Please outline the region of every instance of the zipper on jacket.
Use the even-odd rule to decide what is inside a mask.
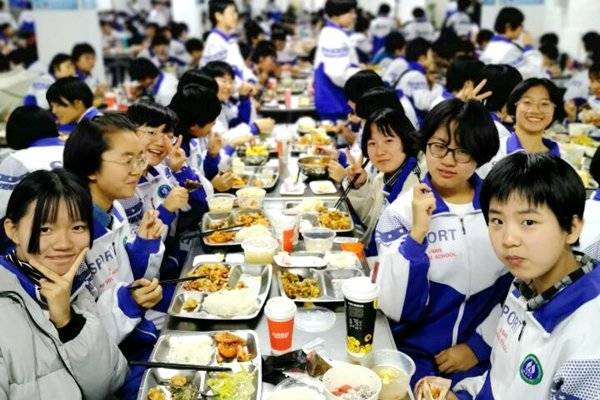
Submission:
[[[526,322],[527,321],[523,320],[522,325],[520,332],[518,336],[518,341],[520,341],[523,334],[524,330],[526,326]]]
[[[467,234],[466,233],[466,230],[464,225],[464,221],[462,217],[460,218],[459,218],[462,230],[463,235]]]

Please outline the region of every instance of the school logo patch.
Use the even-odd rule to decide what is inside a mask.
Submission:
[[[523,380],[527,383],[531,385],[536,385],[540,383],[543,377],[543,370],[540,362],[538,358],[533,354],[528,354],[525,358],[521,364],[520,369],[520,375]]]
[[[162,185],[160,185],[157,191],[159,196],[159,197],[163,199],[167,197],[171,189],[171,188],[169,185],[165,184]]]

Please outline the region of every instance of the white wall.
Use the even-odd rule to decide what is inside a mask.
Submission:
[[[48,64],[54,55],[60,52],[70,53],[74,44],[82,42],[86,42],[92,45],[96,51],[97,56],[97,60],[94,73],[101,81],[105,81],[104,68],[102,56],[101,36],[100,32],[98,14],[96,10],[76,10],[72,11],[42,10],[32,10],[33,15],[36,27],[37,45],[40,62]]]
[[[179,22],[184,22],[188,25],[190,37],[200,37],[203,31],[201,21],[201,9],[196,0],[175,0],[177,1],[172,1],[171,10],[173,20]]]

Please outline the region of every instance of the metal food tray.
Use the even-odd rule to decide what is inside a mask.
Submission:
[[[152,387],[161,386],[165,395],[168,391],[168,380],[175,375],[184,375],[193,382],[194,386],[201,392],[209,391],[207,380],[210,373],[202,371],[184,370],[175,370],[160,368],[149,368],[144,374],[137,399],[144,400],[148,399],[148,392]],[[256,371],[254,383],[256,390],[254,400],[260,400],[262,395],[262,362],[258,336],[253,330],[230,330],[229,332],[246,340],[249,353],[254,356],[252,360],[245,362],[239,362],[235,360],[218,363],[216,359],[216,344],[213,339],[213,348],[212,361],[207,365],[231,367],[233,372],[239,371],[242,367]],[[174,331],[167,331],[160,336],[150,356],[150,362],[176,362],[176,360],[169,358],[168,354],[172,344],[176,340],[191,340],[201,337],[212,337],[220,331],[204,332]],[[202,398],[199,394],[196,398]],[[168,394],[165,398],[169,399]]]
[[[267,214],[262,210],[247,210],[237,209],[227,213],[205,213],[202,218],[201,227],[202,232],[209,230],[216,229],[210,226],[211,219],[223,219],[227,221],[228,226],[233,226],[235,219],[238,215],[258,212],[263,215],[268,219],[270,224],[269,229],[272,229],[272,224]],[[203,235],[202,240],[204,245],[213,248],[225,247],[234,246],[241,246],[241,243],[236,242],[233,240],[228,242],[220,243],[212,243],[207,240],[207,236]]]
[[[362,268],[330,269],[300,268],[286,268],[277,275],[278,286],[281,295],[289,298],[284,289],[281,277],[281,272],[287,272],[299,275],[304,278],[312,278],[316,279],[320,289],[321,296],[314,298],[300,298],[299,297],[291,299],[295,302],[329,303],[334,302],[344,302],[344,297],[341,288],[344,280],[354,277],[361,276],[366,276]]]
[[[344,201],[338,208],[338,210],[347,214],[350,218],[350,227],[347,229],[341,230],[333,230],[334,232],[339,233],[351,233],[354,229],[355,226],[346,203]],[[305,219],[310,220],[313,226],[322,227],[318,222],[318,212],[314,211],[308,212],[300,212],[300,219]],[[284,205],[284,210],[288,210],[295,207],[301,203],[301,201],[286,201]],[[337,201],[338,200],[323,200],[323,205],[329,209],[332,209]]]
[[[172,316],[191,319],[204,320],[248,320],[256,318],[265,304],[270,290],[273,270],[271,265],[256,265],[234,264],[220,263],[218,264],[230,265],[231,268],[240,268],[242,272],[240,280],[245,282],[250,289],[255,289],[256,293],[257,309],[252,314],[229,317],[223,317],[208,313],[201,308],[205,297],[211,293],[183,289],[184,283],[179,283],[176,288],[174,295],[168,310],[168,314]],[[194,311],[187,311],[183,309],[183,304],[189,298],[194,298],[198,300],[198,305]],[[184,270],[181,276],[187,276],[196,266]],[[255,284],[247,284],[251,282]]]
[[[267,190],[273,189],[276,185],[280,177],[279,168],[277,167],[263,165],[258,167],[252,167],[248,166],[244,168],[244,172],[240,176],[246,178],[246,184],[242,186],[232,186],[233,189],[239,189],[247,187],[258,187]],[[271,184],[264,186],[256,186],[250,184],[253,179],[261,177],[265,170],[271,175],[272,179]]]

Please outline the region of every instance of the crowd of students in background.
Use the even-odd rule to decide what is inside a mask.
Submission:
[[[263,91],[284,74],[311,70],[317,118],[332,122],[338,148],[318,150],[330,156],[329,176],[343,187],[353,185],[348,195],[357,221],[366,227],[361,238],[380,290],[379,306],[389,319],[398,348],[412,357],[417,368],[411,383],[436,375],[453,380],[448,399],[537,398],[597,399],[600,394],[597,314],[600,310],[600,271],[595,260],[600,254],[600,189],[589,198],[575,169],[561,157],[560,146],[544,133],[571,122],[600,123],[600,34],[591,31],[582,37],[588,58],[577,62],[560,52],[556,34],[544,34],[537,43],[525,29],[525,15],[515,7],[504,7],[498,14],[492,31],[479,28],[471,0],[453,1],[442,24],[436,29],[421,7],[412,11],[413,19],[399,24],[385,3],[374,17],[357,8],[355,0],[327,0],[323,11],[307,16],[291,8],[283,12],[271,0],[262,16],[242,12],[232,0],[210,0],[207,8],[212,29],[201,38],[188,37],[187,25],[172,21],[165,1],[156,0],[151,10],[130,9],[101,15],[102,54],[85,42],[54,56],[33,81],[20,106],[10,112],[6,128],[8,146],[14,150],[0,162],[0,217],[3,221],[0,266],[0,321],[6,332],[0,339],[0,394],[16,398],[99,398],[115,393],[121,398],[136,398],[143,367],[127,367],[126,361],[147,359],[159,335],[174,288],[157,280],[178,277],[190,250],[178,239],[208,211],[207,199],[232,188],[231,160],[236,147],[273,130],[274,120],[257,115],[257,101]],[[99,109],[108,88],[93,72],[97,58],[125,52],[132,59],[128,68],[127,95],[133,100],[125,113]],[[25,14],[19,25],[0,18],[0,71],[19,65],[38,69],[31,47],[36,32]],[[600,183],[600,152],[596,151],[588,171]],[[565,91],[551,79],[570,73]]]

